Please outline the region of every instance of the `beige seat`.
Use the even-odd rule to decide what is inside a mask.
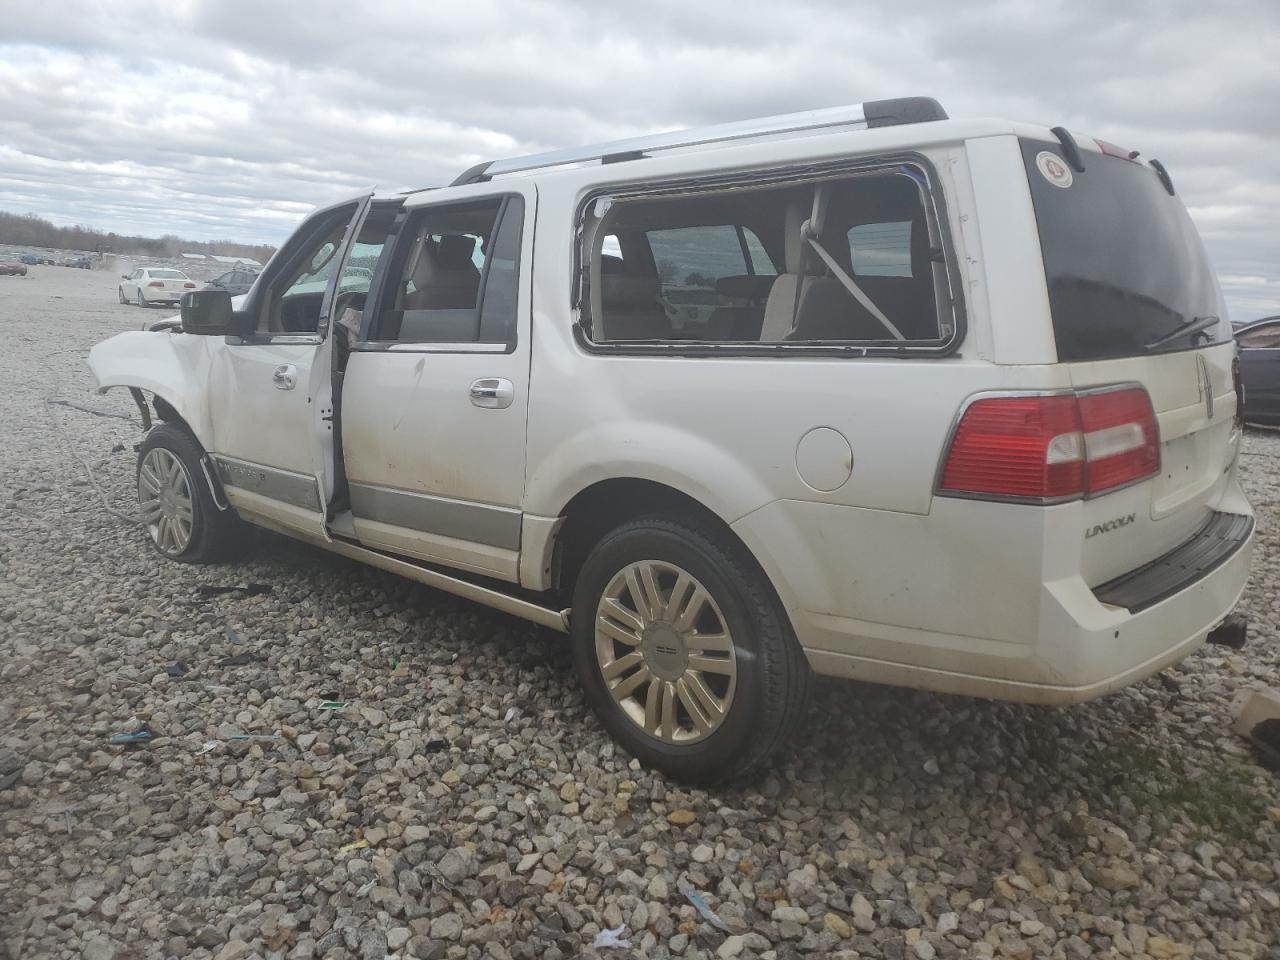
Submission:
[[[784,258],[786,272],[778,275],[771,288],[766,303],[760,337],[760,342],[781,342],[793,332],[798,317],[812,312],[817,300],[810,304],[810,299],[819,298],[825,303],[838,302],[843,293],[838,282],[829,277],[819,276],[821,264],[808,248],[802,236],[802,228],[812,209],[812,199],[810,194],[803,199],[794,201],[786,207],[784,222]],[[820,289],[834,284],[836,290]]]
[[[480,277],[480,273],[471,259],[476,245],[473,237],[460,234],[447,234],[437,241],[426,236],[410,276],[414,290],[405,293],[402,306],[404,310],[470,309],[476,306]]]

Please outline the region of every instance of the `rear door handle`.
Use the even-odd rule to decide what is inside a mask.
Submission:
[[[482,378],[474,381],[470,386],[470,397],[473,405],[484,408],[506,408],[512,404],[514,397],[514,387],[511,381],[501,378]]]
[[[291,364],[284,364],[275,368],[272,375],[272,380],[275,387],[281,390],[290,390],[294,388],[296,384],[296,367]]]

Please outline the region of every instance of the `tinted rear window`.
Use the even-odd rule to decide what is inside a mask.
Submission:
[[[1058,144],[1024,139],[1021,144],[1038,224],[1058,355],[1061,361],[1095,360],[1185,349],[1230,339],[1230,327],[1222,313],[1218,286],[1197,233],[1181,201],[1168,193],[1153,169],[1145,163],[1086,152],[1084,172],[1071,171]],[[1198,333],[1177,331],[1213,316],[1221,321]],[[1046,152],[1058,161],[1041,159],[1048,173],[1036,162]]]

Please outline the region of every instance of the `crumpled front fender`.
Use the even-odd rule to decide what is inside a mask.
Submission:
[[[119,334],[97,344],[89,352],[88,365],[101,393],[115,387],[130,387],[148,391],[168,404],[185,422],[205,449],[210,449],[213,435],[206,387],[208,383],[214,349],[223,345],[221,339],[168,332],[132,331]]]

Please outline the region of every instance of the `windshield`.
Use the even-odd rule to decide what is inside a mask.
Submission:
[[[1198,235],[1181,201],[1168,193],[1154,170],[1145,163],[1086,152],[1084,172],[1075,172],[1068,165],[1057,142],[1021,140],[1038,226],[1058,354],[1061,361],[1093,360],[1181,350],[1229,340],[1231,334],[1215,278]]]

